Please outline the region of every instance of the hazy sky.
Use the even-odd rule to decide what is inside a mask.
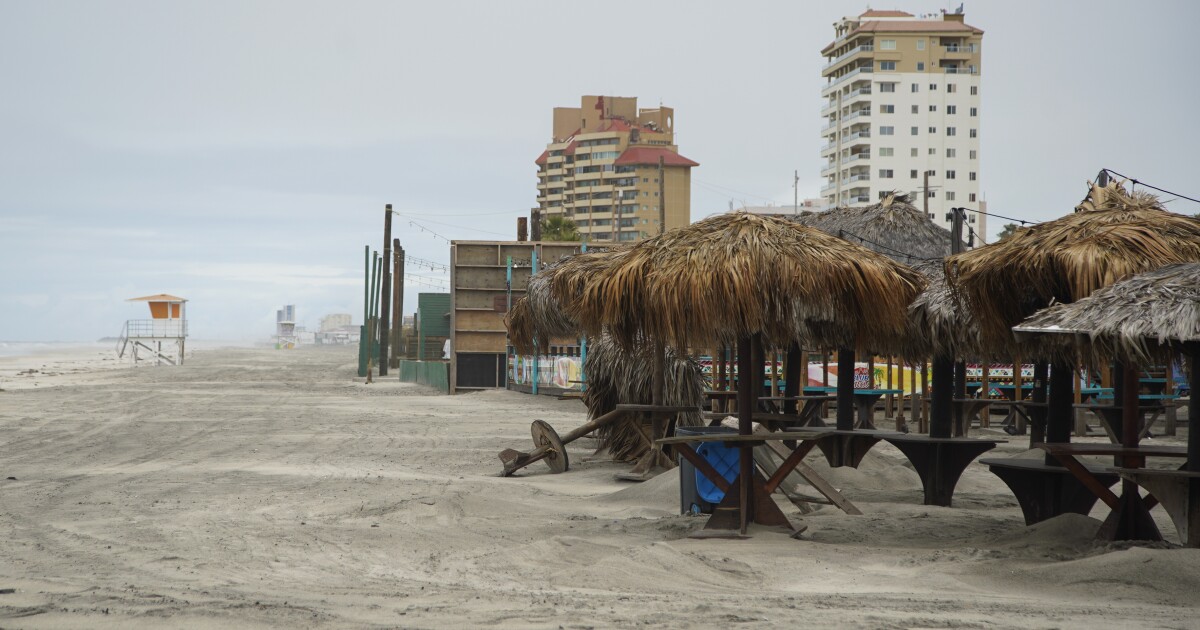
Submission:
[[[638,96],[643,107],[674,106],[680,152],[702,165],[693,171],[692,218],[726,210],[729,204],[791,203],[793,170],[800,169],[800,197],[816,197],[820,186],[820,49],[833,38],[832,22],[865,10],[864,2],[158,2],[0,2],[0,340],[88,340],[118,334],[125,319],[146,317],[144,305],[124,302],[130,297],[164,291],[188,297],[192,336],[210,339],[268,338],[276,309],[291,302],[311,328],[329,312],[350,312],[361,321],[363,245],[381,248],[384,203],[403,211],[394,228],[411,256],[448,262],[448,243],[409,224],[411,219],[450,239],[514,239],[515,219],[535,204],[535,159],[549,139],[552,106],[577,106],[581,94]],[[1194,152],[1200,141],[1196,2],[1025,2],[967,1],[965,21],[984,30],[980,184],[992,212],[1036,220],[1061,216],[1083,197],[1084,182],[1104,166],[1193,197],[1200,196]],[[950,5],[923,1],[872,5],[921,13]],[[1191,214],[1200,206],[1180,200],[1168,207]],[[418,287],[409,287],[405,310],[413,311]]]

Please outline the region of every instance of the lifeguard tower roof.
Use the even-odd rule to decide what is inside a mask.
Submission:
[[[154,295],[131,298],[126,301],[160,302],[169,302],[180,303],[188,301],[184,298],[167,294],[158,294]]]

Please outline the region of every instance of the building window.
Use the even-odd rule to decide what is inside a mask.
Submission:
[[[937,173],[933,170],[927,170],[926,172],[925,170],[925,174],[931,177],[934,177]]]
[[[949,136],[955,136],[956,134],[956,128],[954,127],[947,127],[946,130],[946,135]]]
[[[976,181],[977,177],[977,173],[975,172],[969,172],[969,180],[972,181]]]
[[[914,83],[912,84],[911,85],[911,93],[915,93],[919,92],[919,85],[915,83]]]
[[[954,148],[947,148],[946,151],[946,157],[949,158],[955,158],[956,156],[956,149]]]
[[[978,94],[978,86],[971,86],[970,89],[970,95],[975,96],[979,95]]]
[[[945,178],[948,180],[956,179],[956,172],[953,170],[947,170],[946,173]]]
[[[947,109],[947,114],[952,115],[956,114],[957,110],[956,106],[954,105],[948,105],[946,109]]]
[[[971,202],[975,202],[976,200],[976,194],[974,193],[970,193],[969,196],[969,201]]]
[[[937,105],[929,105],[929,112],[936,112],[937,110]]]
[[[896,83],[892,82],[879,82],[879,91],[882,93],[894,93],[895,91]]]
[[[969,159],[973,160],[977,159],[977,151],[975,150],[970,150],[969,153]]]
[[[977,129],[973,128],[969,130],[969,137],[972,138],[976,138],[977,136]]]
[[[893,178],[893,169],[879,169],[879,177],[882,179],[888,179]]]
[[[932,190],[928,190],[926,193],[927,198],[931,198],[931,199],[936,197],[936,191]]]
[[[929,88],[931,92],[932,91],[936,91],[937,87],[937,84],[935,83],[931,83]]]
[[[918,171],[919,170],[914,169],[910,170],[910,178],[913,179],[917,179],[918,177]]]
[[[918,148],[914,147],[910,149],[910,157],[918,157],[919,153],[919,152]]]
[[[936,148],[932,147],[928,147],[928,155],[932,156],[936,155]]]
[[[880,104],[880,113],[886,114],[890,114],[895,113],[895,106],[892,104]]]
[[[880,41],[880,50],[896,50],[896,40],[892,39],[884,39]]]
[[[954,201],[955,199],[955,192],[951,191],[947,191],[946,194],[946,200],[949,201]]]
[[[969,222],[971,223],[975,223],[976,221],[976,215],[972,214],[969,218]]]
[[[894,156],[894,148],[890,147],[881,147],[879,150],[879,157],[890,157]]]
[[[918,114],[919,112],[919,106],[915,104],[911,106],[911,113],[914,114]]]
[[[879,131],[880,135],[894,135],[894,126],[880,126]]]
[[[881,190],[879,191],[878,192],[878,199],[882,199],[889,194],[889,191]]]
[[[956,93],[957,91],[956,87],[957,88],[956,84],[950,83],[946,85],[946,89],[948,93]]]
[[[895,71],[896,67],[896,61],[880,61],[880,71]]]
[[[973,117],[977,116],[977,108],[973,107],[972,106],[969,110],[969,115]]]
[[[925,50],[925,43],[926,43],[924,39],[918,39],[916,42],[916,50],[921,51]]]
[[[921,72],[925,71],[925,63],[923,62],[917,62],[917,72]]]
[[[919,127],[913,126],[915,127],[911,127],[911,133],[910,135],[914,136],[918,135],[919,131]]]
[[[936,134],[936,127],[932,126],[930,128],[929,126],[928,132],[931,134]]]

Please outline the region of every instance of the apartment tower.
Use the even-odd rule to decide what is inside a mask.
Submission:
[[[827,180],[820,193],[827,205],[856,206],[871,204],[892,190],[910,193],[917,208],[926,203],[932,220],[948,227],[947,213],[951,207],[980,208],[981,46],[983,31],[965,23],[960,11],[918,17],[902,11],[869,10],[856,17],[845,17],[834,24],[836,39],[820,51],[828,60],[821,73],[827,82],[823,90],[822,175]],[[968,212],[968,225],[978,234],[986,234],[985,215]]]
[[[634,241],[659,234],[659,223],[665,220],[666,230],[690,224],[690,171],[697,163],[680,155],[673,139],[673,108],[638,109],[636,97],[583,96],[579,108],[554,108],[552,141],[538,158],[538,207],[544,220],[559,215],[573,221],[584,241]]]

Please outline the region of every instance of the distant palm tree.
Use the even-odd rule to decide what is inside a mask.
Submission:
[[[1003,240],[1011,236],[1015,233],[1018,228],[1017,224],[1009,223],[1004,225],[1002,229],[998,235],[998,241]]]
[[[580,241],[580,236],[574,222],[562,216],[550,216],[542,222],[542,240],[549,241]]]

